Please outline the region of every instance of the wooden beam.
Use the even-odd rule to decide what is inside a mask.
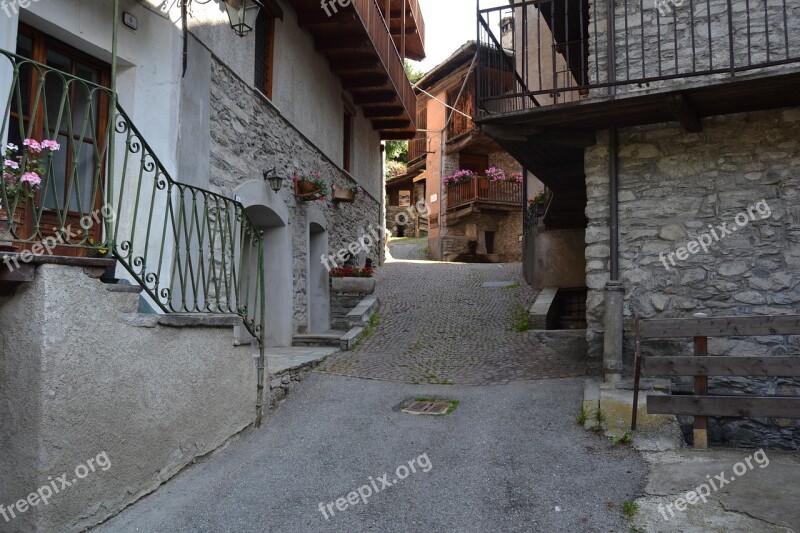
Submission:
[[[685,94],[681,93],[672,94],[667,97],[667,105],[671,113],[686,131],[692,133],[698,133],[703,129],[701,120],[688,99]]]
[[[378,87],[383,87],[389,82],[389,78],[387,74],[383,73],[377,73],[365,72],[367,73],[349,74],[345,74],[341,75],[343,84],[349,88]]]
[[[405,109],[401,106],[382,106],[380,107],[371,107],[363,109],[364,116],[367,118],[396,118],[405,113]]]
[[[596,134],[593,132],[570,132],[555,130],[544,130],[528,128],[521,126],[511,126],[489,125],[481,125],[481,131],[485,134],[501,142],[506,141],[525,142],[535,144],[545,144],[584,148],[596,145]]]
[[[749,357],[719,356],[701,357],[683,356],[667,357],[653,356],[644,358],[644,374],[648,376],[746,376],[785,377],[800,376],[800,356],[790,357]]]
[[[767,417],[772,418],[800,418],[800,397],[770,397],[738,396],[691,396],[687,395],[671,396],[664,396],[648,395],[647,400],[647,414],[667,414],[692,416],[736,417],[755,418]]]
[[[332,71],[338,74],[349,73],[356,73],[374,70],[383,70],[383,65],[377,58],[365,58],[363,59],[337,60],[329,62]]]
[[[356,105],[386,103],[393,102],[398,100],[398,95],[393,91],[360,91],[356,89],[352,91],[353,93],[353,100]]]
[[[373,120],[373,128],[377,130],[382,130],[401,129],[406,128],[411,126],[411,121],[408,119],[391,119],[387,120]]]
[[[779,315],[777,316],[746,316],[711,318],[661,319],[642,320],[641,325],[641,332],[642,338],[667,338],[703,336],[712,337],[743,336],[788,335],[800,335],[800,315]]]

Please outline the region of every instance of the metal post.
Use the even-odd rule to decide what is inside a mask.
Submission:
[[[118,103],[117,86],[118,64],[118,33],[120,18],[119,0],[113,0],[112,46],[111,79],[111,92],[109,116],[107,127],[108,156],[106,186],[106,205],[113,207],[114,201],[115,144],[115,116]],[[113,241],[115,233],[112,226],[112,218],[118,218],[109,216],[104,218],[107,245],[111,251],[116,249]]]

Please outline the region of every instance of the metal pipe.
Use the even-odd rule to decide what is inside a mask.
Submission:
[[[610,228],[610,281],[619,281],[619,220],[618,203],[619,181],[619,163],[618,159],[619,147],[618,131],[616,127],[609,128],[609,194],[610,216],[609,226]]]
[[[108,135],[108,165],[106,181],[106,203],[110,206],[114,206],[114,186],[115,158],[115,117],[118,104],[117,87],[118,61],[118,35],[120,16],[119,0],[113,0],[112,46],[111,77],[111,95],[109,104]],[[117,234],[112,225],[111,217],[105,217],[105,239],[109,250],[114,250],[113,236]]]
[[[608,90],[609,95],[616,95],[616,89],[615,85],[616,81],[616,58],[615,35],[615,0],[609,0],[608,4],[607,25],[608,29],[607,34],[607,72],[609,85]]]

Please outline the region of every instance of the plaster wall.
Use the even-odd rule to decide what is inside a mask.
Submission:
[[[256,369],[251,346],[233,347],[231,327],[166,327],[136,316],[137,293],[108,292],[107,286],[87,276],[80,267],[42,265],[37,268],[35,281],[22,286],[13,298],[0,298],[0,340],[3,357],[0,366],[0,424],[3,428],[0,495],[2,503],[15,502],[47,483],[46,478],[67,473],[72,480],[76,467],[105,452],[111,466],[105,470],[98,469],[55,495],[48,505],[38,505],[2,527],[4,531],[80,531],[105,519],[157,487],[197,457],[212,451],[255,420]]]

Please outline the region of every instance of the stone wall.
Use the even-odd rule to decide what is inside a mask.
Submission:
[[[319,171],[330,185],[344,186],[352,182],[352,178],[331,161],[276,110],[267,99],[258,94],[223,65],[214,59],[212,66],[210,183],[214,190],[230,195],[237,186],[250,180],[261,179],[262,171],[275,167],[280,175],[287,177]],[[298,202],[294,196],[291,184],[286,184],[279,194],[289,210],[293,249],[294,295],[294,331],[300,331],[308,324],[307,283],[307,260],[314,261],[320,258],[308,258],[308,210],[318,209],[326,219],[330,254],[358,240],[361,231],[368,231],[370,225],[379,226],[381,202],[367,193],[359,193],[354,204],[336,204],[329,200],[322,202]],[[372,247],[366,257],[372,257],[376,265],[380,262],[381,243]],[[382,170],[376,167],[375,172],[379,174]]]
[[[643,318],[690,317],[699,311],[714,316],[760,314],[793,314],[800,308],[800,175],[800,109],[786,109],[705,119],[702,133],[687,134],[676,124],[663,124],[626,129],[620,132],[620,272],[625,284],[626,362],[632,357],[630,320],[635,312]],[[589,290],[587,316],[590,359],[602,359],[603,289],[609,276],[608,134],[600,134],[598,145],[586,151],[587,194],[586,279]],[[800,337],[772,337],[760,339],[711,339],[710,352],[719,355],[773,355],[800,354]],[[736,442],[754,442],[743,435],[755,422],[736,422],[726,435],[736,434]],[[773,379],[759,389],[771,391],[797,385],[787,380]],[[736,230],[716,240],[711,232],[724,223]],[[712,239],[706,250],[688,244],[703,234]],[[748,386],[743,382],[726,386],[740,388]],[[797,438],[800,426],[793,424],[792,430]],[[679,345],[688,351],[688,341]]]
[[[518,262],[522,260],[522,244],[519,240],[519,236],[522,235],[522,212],[494,213],[483,212],[466,215],[460,218],[454,223],[448,221],[448,234],[443,240],[444,254],[460,254],[468,252],[468,242],[474,240],[478,242],[478,254],[486,254],[487,252],[484,232],[492,230],[495,234],[494,249],[493,254],[498,255],[501,262]],[[474,225],[476,230],[476,236],[467,236],[467,225]]]

